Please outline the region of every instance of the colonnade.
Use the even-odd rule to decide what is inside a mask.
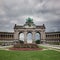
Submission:
[[[49,39],[59,39],[60,37],[60,33],[49,33],[51,34],[46,34],[46,38]]]

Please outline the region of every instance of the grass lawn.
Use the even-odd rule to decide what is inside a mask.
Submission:
[[[52,50],[39,51],[10,51],[0,50],[0,60],[60,60],[60,52],[59,52]]]

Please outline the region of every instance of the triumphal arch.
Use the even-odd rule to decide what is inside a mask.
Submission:
[[[26,23],[22,26],[15,24],[14,29],[14,39],[15,41],[19,41],[19,34],[23,32],[24,34],[24,42],[26,45],[27,41],[27,35],[30,31],[32,34],[32,43],[35,44],[35,33],[37,32],[41,33],[40,34],[41,39],[40,37],[40,43],[45,43],[45,25],[44,24],[40,26],[39,25],[35,25],[33,21],[33,19],[29,18],[27,18],[26,21]]]

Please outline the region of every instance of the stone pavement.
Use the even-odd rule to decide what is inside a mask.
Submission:
[[[38,44],[41,46],[53,48],[60,49],[60,45],[56,45],[44,44]]]
[[[50,50],[55,50],[60,52],[60,45],[56,45],[44,44],[38,44],[38,46],[42,46],[45,47]]]
[[[0,50],[10,50],[7,48],[13,47],[13,45],[9,45],[11,46],[0,46]]]

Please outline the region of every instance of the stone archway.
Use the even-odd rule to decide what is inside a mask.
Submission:
[[[18,41],[19,39],[19,34],[22,30],[24,34],[24,42],[26,45],[27,41],[27,33],[30,31],[32,34],[32,43],[36,44],[35,43],[35,33],[38,32],[41,34],[41,43],[45,43],[45,25],[44,24],[40,26],[36,26],[33,21],[30,21],[30,19],[27,21],[26,22],[23,26],[16,25],[15,23],[14,30],[14,39]]]

